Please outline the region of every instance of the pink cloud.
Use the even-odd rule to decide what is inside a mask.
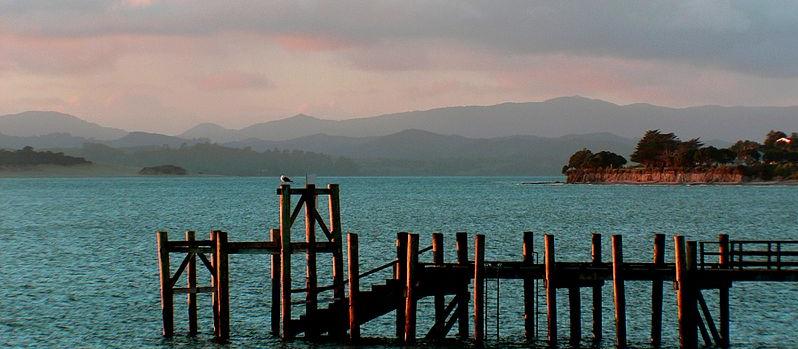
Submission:
[[[229,72],[222,72],[209,75],[200,78],[195,81],[197,87],[206,90],[217,91],[247,89],[261,89],[273,87],[273,83],[266,77],[260,74],[247,73],[243,72],[227,71]]]
[[[124,0],[125,4],[131,7],[147,7],[151,5],[157,1],[155,0]]]
[[[274,36],[273,40],[282,48],[289,51],[306,52],[332,51],[350,47],[353,43],[339,39],[317,35],[296,33],[297,34],[282,34]]]
[[[66,73],[82,73],[109,67],[122,54],[117,48],[106,41],[71,38],[58,38],[4,35],[0,34],[0,66],[7,65],[37,73],[61,74]]]

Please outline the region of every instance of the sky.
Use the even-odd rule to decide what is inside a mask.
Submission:
[[[581,95],[622,104],[641,102],[677,107],[697,105],[798,105],[798,1],[409,1],[397,1],[127,0],[0,0],[0,115],[33,110],[60,110],[103,125],[135,130],[177,133],[204,121],[235,128],[303,113],[333,120],[456,105],[488,105],[509,101],[539,101],[561,96]]]

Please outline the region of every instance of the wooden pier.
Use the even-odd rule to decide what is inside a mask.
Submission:
[[[456,338],[480,346],[485,340],[485,284],[490,279],[517,279],[523,282],[524,315],[522,320],[527,338],[533,341],[537,336],[537,284],[542,281],[545,294],[547,343],[552,347],[558,346],[557,289],[568,289],[570,344],[577,347],[582,339],[581,290],[586,287],[592,295],[592,340],[602,342],[602,289],[608,281],[613,289],[615,343],[618,348],[627,347],[625,281],[651,281],[651,346],[662,346],[663,290],[665,281],[673,282],[677,304],[679,336],[681,348],[697,348],[700,340],[707,346],[728,347],[730,342],[729,292],[734,282],[798,282],[798,241],[772,241],[730,240],[728,235],[720,234],[717,241],[685,241],[684,236],[674,236],[674,263],[665,263],[665,234],[653,235],[653,255],[649,264],[624,262],[622,236],[611,235],[612,260],[604,262],[601,252],[602,235],[593,233],[591,240],[591,260],[587,262],[557,262],[554,235],[544,234],[543,262],[537,264],[532,232],[524,232],[519,249],[522,257],[516,261],[491,261],[485,259],[486,236],[479,234],[474,235],[473,259],[469,260],[468,234],[456,233],[456,261],[444,261],[444,235],[432,234],[432,246],[419,247],[419,234],[397,232],[395,259],[369,271],[360,271],[358,234],[347,233],[347,275],[344,275],[343,245],[338,186],[330,183],[325,189],[309,185],[304,188],[278,187],[280,227],[270,231],[268,241],[229,241],[227,232],[212,231],[208,240],[198,240],[193,231],[186,232],[184,240],[170,241],[166,232],[157,232],[163,329],[163,337],[174,336],[174,296],[185,293],[188,306],[187,335],[197,335],[197,293],[211,293],[214,334],[216,341],[225,342],[230,338],[230,301],[228,257],[237,254],[269,254],[271,263],[271,332],[286,340],[301,336],[312,341],[321,339],[357,344],[361,339],[360,326],[382,316],[394,314],[396,321],[395,337],[400,343],[411,345],[421,338],[426,342],[444,340],[457,324]],[[434,303],[434,324],[422,338],[417,331],[417,301],[431,296]],[[305,254],[305,287],[297,289],[291,287],[291,254]],[[328,285],[320,286],[316,267],[319,254],[332,258],[332,277]],[[702,292],[719,292],[718,319],[713,319]],[[303,211],[305,220],[303,241],[292,242],[292,227]],[[367,278],[390,268],[391,278],[366,286]],[[316,209],[320,197],[326,197],[330,215],[326,221]],[[197,279],[198,269],[209,271],[210,286],[201,286]],[[331,301],[320,307],[319,293],[332,292]],[[172,255],[183,257],[175,271],[170,266]],[[292,305],[304,305],[304,313],[294,317]],[[430,251],[432,256],[429,263],[419,257]],[[177,286],[184,273],[185,287]],[[474,312],[468,314],[471,301]]]

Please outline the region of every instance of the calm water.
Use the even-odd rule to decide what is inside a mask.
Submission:
[[[185,338],[185,302],[176,298],[177,339],[165,341],[160,338],[160,314],[154,231],[167,229],[173,239],[181,238],[183,230],[194,229],[202,236],[213,228],[228,231],[231,240],[266,239],[269,227],[277,227],[276,179],[255,178],[115,178],[111,179],[0,179],[0,347],[212,347],[209,296],[200,295],[201,335],[196,339]],[[652,232],[668,233],[668,259],[672,259],[671,235],[678,232],[692,239],[714,240],[719,232],[731,233],[732,239],[798,239],[798,186],[645,186],[523,185],[519,183],[540,178],[463,177],[457,178],[322,178],[317,182],[341,184],[344,229],[360,234],[362,271],[392,260],[395,232],[403,230],[421,233],[421,246],[429,245],[429,233],[437,230],[446,234],[447,258],[453,258],[453,235],[456,230],[487,234],[487,259],[520,259],[522,230],[556,233],[558,260],[588,261],[591,231],[606,233],[605,248],[609,245],[609,233],[623,233],[626,261],[648,261],[651,257]],[[738,347],[798,347],[798,284],[750,284],[738,283],[732,290],[732,343]],[[280,343],[269,334],[269,309],[268,260],[262,255],[231,256],[232,347],[275,346]],[[497,311],[495,282],[489,282],[487,332],[494,347],[523,341],[521,284],[504,280],[499,286],[502,297]],[[649,284],[629,281],[627,289],[629,339],[633,346],[646,346],[649,326]],[[666,282],[664,341],[676,345],[675,295]],[[363,336],[384,336],[393,333],[391,314],[363,328]],[[605,287],[605,346],[611,346],[613,334],[611,286]],[[419,304],[419,337],[429,329],[429,299]],[[560,301],[561,336],[567,337],[567,302]],[[294,280],[302,281],[302,256],[297,256]],[[708,292],[704,294],[715,312],[716,295]],[[383,279],[375,276],[362,282],[364,288]],[[589,333],[588,312],[584,314],[583,333]],[[502,322],[497,344],[496,313]],[[320,283],[324,285],[330,273],[320,273]],[[308,347],[298,340],[287,347]],[[329,267],[326,259],[319,258],[321,267]],[[536,244],[542,247],[542,235],[536,236]],[[585,310],[590,302],[583,291]]]

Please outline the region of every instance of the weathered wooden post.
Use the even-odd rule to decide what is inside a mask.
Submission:
[[[174,319],[173,290],[171,284],[171,276],[169,252],[168,241],[168,233],[164,231],[158,231],[156,235],[159,266],[160,284],[160,290],[163,326],[162,333],[164,337],[172,337],[174,332]]]
[[[523,280],[524,306],[524,327],[527,340],[532,340],[536,338],[535,319],[535,300],[534,279],[526,276]],[[523,234],[523,263],[528,266],[534,264],[534,236],[533,232],[528,231]]]
[[[270,256],[271,271],[270,275],[271,287],[271,333],[275,335],[280,335],[281,292],[281,264],[279,251],[280,249],[280,229],[270,229],[270,237],[271,241],[277,244],[278,253],[272,253]]]
[[[687,305],[690,316],[687,319],[689,324],[688,328],[695,344],[697,347],[698,337],[698,327],[699,318],[697,296],[698,291],[697,282],[694,276],[697,269],[697,247],[695,241],[685,241],[686,246],[685,250],[686,254],[686,278],[689,279],[688,284],[688,300]],[[703,322],[700,323],[703,327]]]
[[[457,295],[458,299],[458,337],[462,340],[467,339],[469,335],[468,320],[468,278],[466,278]],[[469,265],[468,256],[468,250],[467,233],[463,232],[456,232],[456,245],[457,261],[458,265],[464,268]]]
[[[473,295],[474,299],[474,340],[477,345],[481,345],[484,341],[485,336],[484,333],[484,295],[485,277],[484,272],[485,252],[485,236],[482,234],[477,234],[475,238],[474,283]]]
[[[556,279],[555,275],[556,269],[555,261],[554,236],[550,234],[544,234],[544,250],[545,272],[545,281],[547,312],[547,333],[548,343],[550,347],[557,347],[557,308],[556,303],[557,299],[556,290]]]
[[[615,309],[616,331],[616,346],[619,348],[626,348],[626,316],[625,312],[626,308],[623,269],[622,235],[613,235],[611,240],[612,242],[612,254],[613,262],[612,266],[613,276],[613,284]]]
[[[663,297],[663,279],[655,279],[652,283],[652,302],[651,325],[651,336],[650,340],[652,347],[657,348],[661,346],[662,317]],[[665,234],[655,234],[653,253],[653,261],[655,269],[664,266],[665,242]]]
[[[397,258],[396,268],[394,273],[402,291],[399,292],[396,302],[397,306],[396,315],[396,337],[401,340],[404,340],[405,324],[405,287],[407,275],[407,253],[408,232],[397,232],[396,248]]]
[[[721,341],[720,341],[719,346],[724,348],[729,347],[730,343],[730,330],[729,332],[730,320],[729,293],[729,286],[732,284],[729,282],[728,284],[720,287],[719,290],[719,327]],[[719,265],[721,269],[730,269],[729,242],[729,236],[726,234],[721,234],[718,236],[719,242]]]
[[[443,234],[437,232],[432,234],[432,255],[433,263],[437,265],[444,265],[444,253]],[[434,297],[435,324],[444,323],[445,319],[445,298],[442,293],[438,292]]]
[[[409,234],[407,242],[407,256],[406,260],[407,264],[406,272],[407,274],[406,280],[405,305],[405,327],[404,340],[405,344],[414,344],[416,340],[416,317],[417,313],[416,294],[416,289],[415,285],[417,280],[417,271],[419,244],[419,234]]]
[[[192,336],[196,335],[198,331],[197,320],[198,322],[197,303],[197,281],[196,258],[196,247],[192,247],[193,243],[195,240],[195,231],[185,231],[185,239],[188,243],[189,247],[189,259],[186,270],[187,287],[188,291],[187,296],[187,305],[189,328],[189,335]]]
[[[292,252],[291,243],[291,228],[292,224],[291,217],[291,204],[290,185],[284,184],[280,186],[280,244],[281,288],[281,337],[285,339],[291,339],[294,335],[291,322],[291,308],[292,304],[291,295],[291,256]]]
[[[347,233],[348,245],[348,263],[349,285],[349,305],[348,309],[349,315],[350,342],[357,343],[360,338],[360,326],[358,317],[359,297],[360,292],[359,287],[359,258],[358,253],[359,249],[358,238],[357,234]]]
[[[570,343],[572,347],[578,347],[581,340],[581,296],[579,287],[569,287],[569,313],[570,335]]]
[[[316,222],[315,218],[316,202],[315,184],[306,184],[303,195],[305,207],[305,238],[307,243],[306,256],[306,296],[305,309],[306,319],[311,323],[306,328],[306,336],[311,339],[318,337],[318,329],[316,316],[318,305],[318,295],[317,288],[318,284],[317,277],[317,258],[315,228]]]
[[[676,275],[677,295],[678,319],[679,327],[680,347],[684,349],[691,349],[697,347],[697,337],[695,331],[695,326],[691,326],[690,318],[695,318],[696,314],[690,311],[690,282],[687,273],[687,259],[684,240],[683,236],[678,235],[674,237],[675,269]]]
[[[219,327],[219,323],[218,292],[217,284],[218,276],[216,272],[217,262],[215,257],[216,253],[216,249],[215,247],[217,243],[218,231],[212,230],[209,237],[210,242],[211,256],[209,261],[213,269],[211,273],[212,302],[212,308],[214,335],[216,335],[216,331]]]
[[[601,341],[602,337],[602,289],[603,281],[597,281],[592,288],[592,303],[593,340],[597,343]],[[592,264],[595,266],[599,266],[602,262],[601,238],[601,234],[593,233],[591,240],[591,250]]]
[[[216,236],[216,241],[214,255],[214,262],[216,278],[215,284],[217,297],[218,328],[215,329],[216,339],[221,342],[226,342],[229,338],[230,328],[229,293],[228,258],[226,248],[228,239],[226,232],[221,231],[217,231]]]
[[[332,254],[332,275],[334,288],[333,293],[334,299],[343,299],[346,297],[343,267],[343,234],[340,216],[340,201],[339,197],[340,191],[338,184],[328,184],[327,189],[329,190],[328,203],[330,233],[334,247]],[[344,321],[340,321],[341,325],[335,327],[339,330],[335,335],[339,337],[344,337],[346,333],[346,325]],[[342,309],[341,316],[345,316],[346,309]]]

